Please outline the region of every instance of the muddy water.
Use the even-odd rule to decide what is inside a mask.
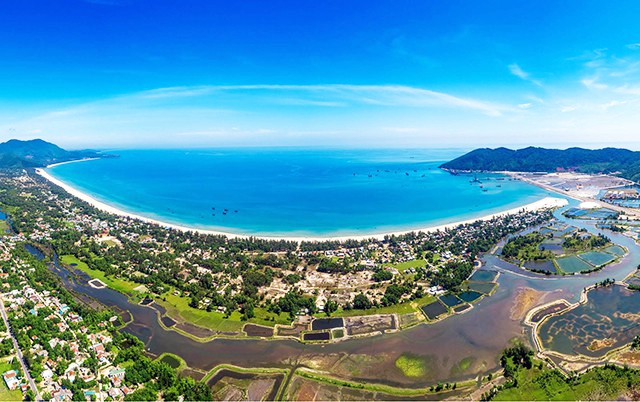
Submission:
[[[73,281],[63,267],[56,268],[66,285],[74,290],[88,295],[107,305],[130,311],[135,320],[123,330],[138,336],[145,343],[149,352],[158,355],[166,351],[181,356],[189,366],[208,370],[221,363],[228,363],[248,367],[290,367],[296,364],[313,364],[339,376],[394,385],[415,386],[430,385],[439,381],[454,381],[468,378],[499,368],[498,356],[514,337],[530,338],[529,329],[510,317],[518,288],[527,287],[544,293],[536,305],[564,297],[571,302],[577,301],[582,288],[607,278],[622,279],[640,263],[640,250],[631,239],[607,231],[606,235],[633,252],[619,263],[592,274],[572,277],[548,277],[528,272],[504,262],[491,255],[484,256],[484,268],[502,272],[498,279],[499,287],[493,296],[484,298],[465,314],[454,316],[434,324],[422,325],[397,333],[324,345],[309,345],[290,340],[218,339],[205,343],[196,342],[173,331],[163,329],[158,323],[157,312],[151,308],[132,304],[122,295],[110,289],[94,289],[82,281]],[[407,378],[395,365],[396,358],[405,353],[420,356],[425,360],[426,373],[422,378]],[[586,228],[595,233],[601,232],[591,224],[569,221],[572,225]],[[464,360],[472,364],[460,364]]]
[[[541,341],[544,347],[564,354],[572,355],[579,354],[590,357],[601,357],[611,350],[619,347],[632,341],[636,335],[640,335],[639,314],[640,292],[629,290],[621,286],[616,285],[589,291],[587,303],[583,304],[572,310],[550,318],[541,324],[539,332]]]

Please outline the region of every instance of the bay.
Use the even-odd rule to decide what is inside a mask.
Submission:
[[[117,152],[119,157],[58,165],[47,170],[52,175],[103,202],[123,210],[166,222],[201,229],[208,229],[237,234],[272,236],[336,236],[374,234],[417,229],[477,217],[531,203],[547,195],[544,190],[494,174],[480,174],[481,184],[469,182],[475,177],[468,175],[453,175],[437,168],[443,162],[463,154],[465,150],[419,149],[368,150],[346,150],[279,148],[184,150],[126,150]]]

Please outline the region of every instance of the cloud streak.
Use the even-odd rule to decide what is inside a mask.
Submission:
[[[143,99],[154,100],[203,97],[211,95],[229,95],[238,94],[250,97],[253,96],[268,95],[261,99],[266,102],[295,104],[307,106],[332,107],[351,106],[365,104],[392,107],[448,107],[474,110],[490,116],[501,116],[504,112],[513,111],[511,106],[421,88],[397,85],[363,85],[328,84],[324,85],[251,85],[178,87],[160,88],[118,98],[124,101],[128,99]]]
[[[514,63],[508,66],[508,68],[511,74],[525,81],[532,83],[537,86],[541,87],[542,83],[538,80],[532,79],[529,73],[525,72],[518,64]]]

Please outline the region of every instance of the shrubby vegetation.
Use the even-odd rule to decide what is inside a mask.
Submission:
[[[553,253],[540,247],[543,242],[552,236],[542,234],[538,232],[534,232],[526,235],[513,237],[505,244],[502,250],[502,255],[507,258],[512,260],[516,260],[522,263],[529,261],[536,261],[549,260],[553,258]]]
[[[501,360],[508,381],[503,385],[494,387],[488,392],[482,395],[482,400],[618,400],[636,400],[640,386],[640,370],[631,369],[608,364],[590,369],[581,375],[573,374],[566,376],[557,370],[549,367],[545,362],[533,358],[533,352],[525,346],[519,344],[504,351]]]
[[[509,378],[513,378],[517,370],[522,367],[529,370],[532,366],[534,352],[519,341],[515,346],[505,349],[501,357],[500,361],[503,368],[505,377]]]
[[[212,399],[210,388],[202,382],[197,382],[189,377],[179,377],[173,368],[164,362],[154,361],[144,355],[144,344],[131,334],[116,332],[114,339],[114,345],[121,350],[113,363],[125,365],[127,369],[124,382],[128,385],[137,385],[144,384],[144,386],[126,397],[125,400],[135,401],[146,400],[156,400],[160,396],[165,400],[177,400],[182,396],[184,400],[206,401]]]
[[[565,239],[563,243],[563,247],[570,250],[577,251],[584,251],[591,250],[603,247],[611,244],[611,240],[606,236],[602,234],[585,236],[583,235],[589,234],[585,231],[580,231]]]
[[[461,262],[449,262],[444,265],[437,274],[433,277],[432,282],[433,285],[439,285],[448,290],[454,292],[460,291],[460,285],[470,276],[473,271],[473,264],[469,261],[463,261]]]

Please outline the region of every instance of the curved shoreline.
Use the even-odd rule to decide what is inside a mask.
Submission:
[[[54,177],[44,169],[38,168],[34,171],[50,182],[62,188],[68,193],[102,211],[113,214],[185,232],[194,232],[205,234],[225,236],[229,238],[252,238],[268,240],[283,240],[299,242],[304,241],[337,241],[373,239],[382,240],[385,236],[396,235],[401,235],[413,232],[432,232],[440,230],[451,229],[461,225],[472,223],[478,221],[486,221],[502,216],[515,214],[523,210],[528,211],[566,206],[568,202],[565,198],[545,197],[532,203],[476,218],[469,219],[428,227],[409,230],[359,235],[327,236],[269,236],[227,232],[196,228],[164,222],[159,220],[128,212],[104,203],[68,184]],[[80,162],[86,160],[80,160],[72,162]]]

